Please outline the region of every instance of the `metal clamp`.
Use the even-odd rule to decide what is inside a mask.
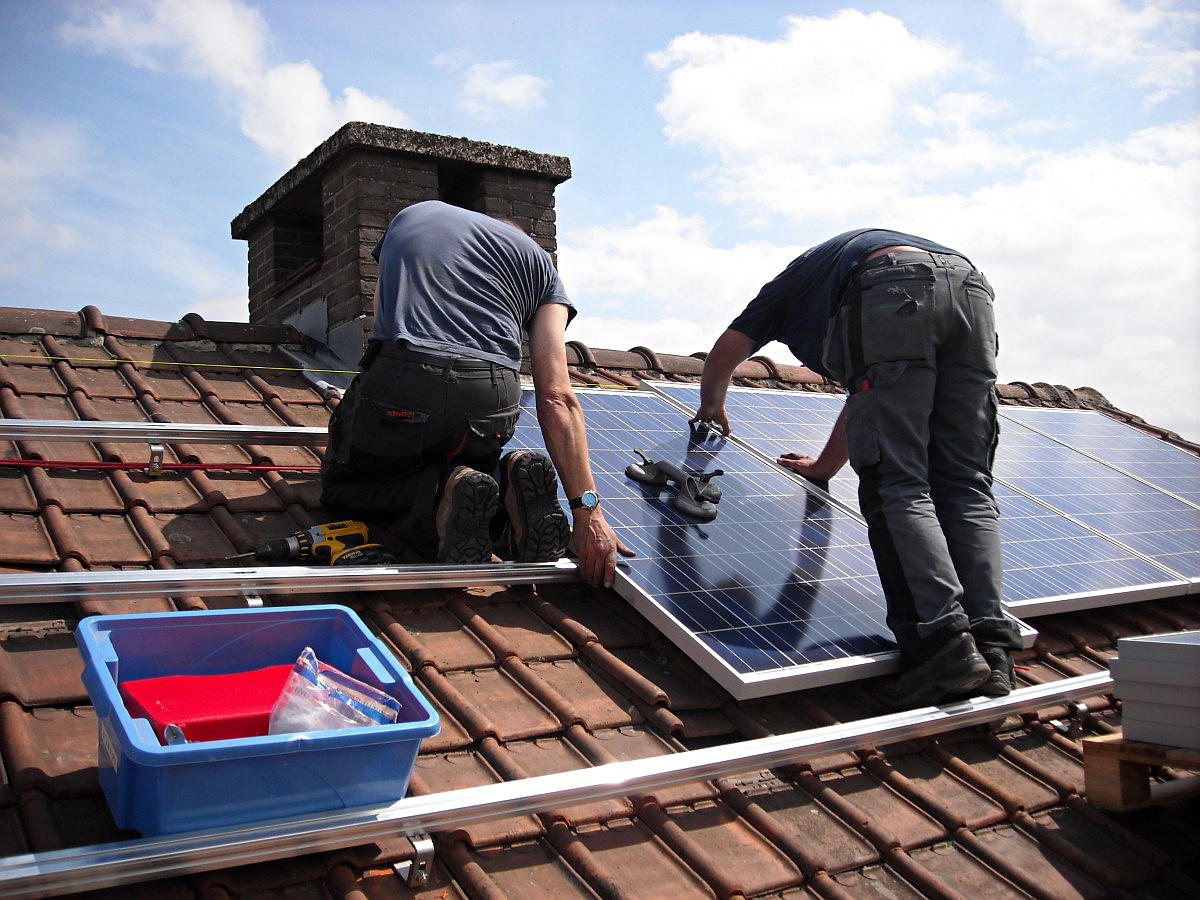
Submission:
[[[265,604],[263,598],[258,592],[251,590],[245,590],[242,595],[246,603],[247,608],[263,608]]]
[[[406,886],[413,888],[426,885],[430,878],[432,862],[434,857],[434,842],[426,833],[408,836],[414,850],[414,855],[412,859],[398,862],[392,865],[397,877],[404,879]]]
[[[634,452],[640,457],[642,463],[631,463],[625,470],[626,476],[642,483],[658,485],[674,482],[677,487],[677,494],[672,500],[672,505],[684,514],[706,521],[714,519],[717,514],[716,504],[722,496],[720,487],[712,483],[712,479],[725,473],[719,469],[700,474],[689,473],[666,461],[655,461],[646,456],[642,450],[635,448]]]
[[[150,443],[150,457],[147,470],[147,477],[157,477],[161,475],[163,470],[164,445],[160,443]]]
[[[1090,711],[1085,703],[1077,701],[1068,701],[1066,705],[1068,716],[1065,722],[1058,719],[1053,720],[1049,723],[1060,733],[1072,740],[1079,740],[1083,734],[1085,720]]]

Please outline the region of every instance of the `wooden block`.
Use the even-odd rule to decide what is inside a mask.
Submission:
[[[1160,785],[1151,781],[1150,772],[1152,766],[1186,769],[1200,769],[1200,753],[1190,750],[1125,740],[1118,734],[1084,738],[1082,742],[1085,772],[1085,788],[1088,801],[1095,806],[1116,811],[1127,811],[1151,805],[1168,799],[1200,792],[1200,775]]]

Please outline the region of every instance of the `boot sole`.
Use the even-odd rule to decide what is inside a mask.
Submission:
[[[547,496],[547,486],[557,483],[551,462],[540,455],[527,454],[519,458],[508,467],[508,480],[505,493],[505,508],[513,527],[515,557],[518,562],[546,562],[559,560],[565,552],[570,538],[570,527],[557,499],[557,489],[552,496]],[[519,538],[515,534],[518,523],[524,528]]]
[[[481,473],[474,473],[465,476],[455,485],[452,509],[446,529],[446,534],[439,544],[438,562],[450,564],[465,564],[491,562],[492,544],[489,531],[489,524],[499,507],[499,496],[493,479]]]

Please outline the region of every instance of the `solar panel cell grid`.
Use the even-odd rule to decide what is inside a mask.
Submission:
[[[797,667],[895,650],[884,620],[885,608],[864,528],[856,519],[748,452],[714,435],[691,435],[686,416],[650,392],[577,391],[585,412],[593,471],[606,516],[623,541],[637,552],[625,569],[631,582],[695,640],[695,645],[739,675],[786,674]],[[625,467],[636,461],[635,447],[654,460],[665,459],[691,472],[726,471],[715,482],[723,489],[716,520],[704,523],[687,517],[669,503],[675,489],[643,484],[625,476]],[[541,449],[541,438],[529,395],[512,446]]]
[[[1171,574],[1127,549],[997,481],[994,492],[1001,512],[1002,549],[1005,565],[1004,601],[1009,604],[1086,595],[1128,596],[1129,591],[1177,583]],[[1166,555],[1162,561],[1188,554],[1190,534],[1185,506],[1071,450],[1042,438],[1011,420],[1002,421],[996,475],[1020,478],[1019,488],[1051,504],[1069,485],[1075,510],[1095,518],[1086,524],[1104,532],[1103,518],[1114,512],[1165,514],[1180,531],[1160,530],[1141,543],[1147,548]],[[772,457],[789,450],[818,453],[843,403],[842,397],[808,392],[733,388],[728,392],[727,405],[734,435]],[[857,478],[848,466],[830,484],[831,495],[857,512]],[[700,400],[697,385],[655,382],[651,386],[693,410]],[[1005,418],[1013,412],[1005,407]]]
[[[1127,425],[1093,411],[1028,408],[1005,408],[1004,416],[1038,430],[1058,440],[1106,462],[1200,507],[1200,458]]]

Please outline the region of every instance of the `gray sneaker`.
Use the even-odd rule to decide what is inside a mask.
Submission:
[[[443,495],[437,509],[435,521],[439,541],[437,557],[439,563],[464,564],[491,562],[492,546],[489,525],[499,506],[499,490],[496,482],[490,475],[460,465],[452,471],[443,489]]]
[[[906,709],[936,704],[944,700],[973,692],[987,681],[992,669],[978,651],[970,634],[963,631],[951,638],[930,659],[903,671],[893,681],[876,687],[876,697],[885,705],[894,709]]]
[[[555,562],[565,554],[571,535],[570,526],[558,500],[558,484],[552,462],[545,455],[519,449],[509,453],[501,460],[501,494],[505,512],[508,518],[513,557],[518,562]]]
[[[980,654],[988,664],[990,671],[989,676],[978,689],[978,693],[990,697],[1002,697],[1008,695],[1015,687],[1014,667],[1011,654],[1005,647],[985,646],[979,649]]]

